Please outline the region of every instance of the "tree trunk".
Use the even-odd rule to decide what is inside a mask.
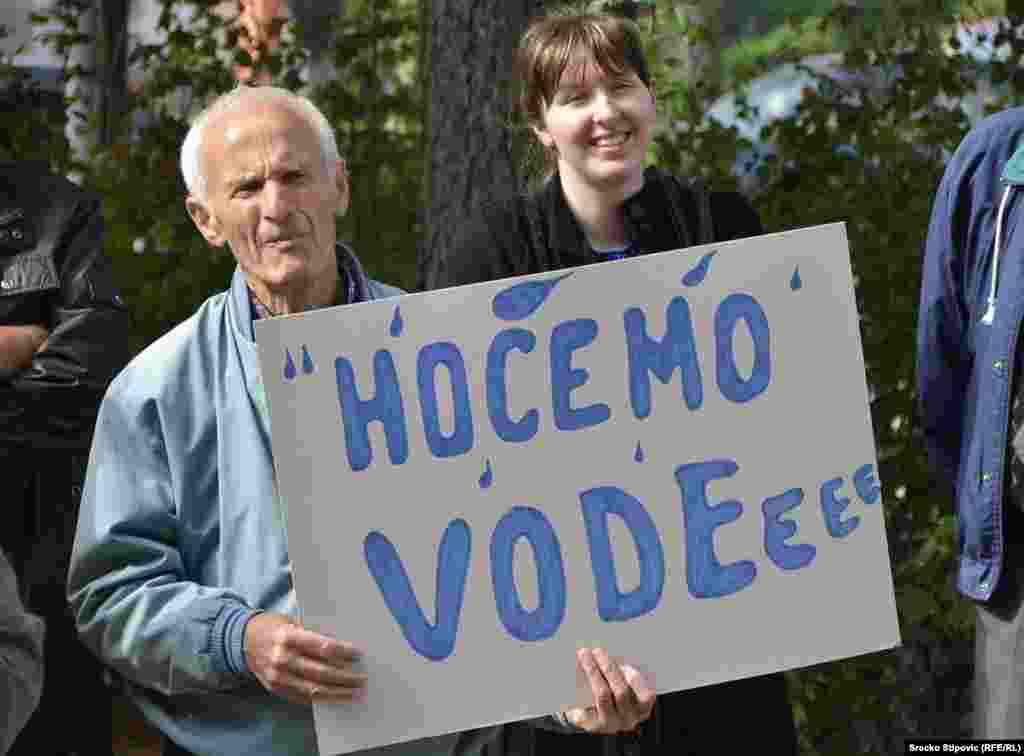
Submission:
[[[113,142],[118,124],[124,112],[127,90],[128,23],[130,11],[130,0],[100,0],[100,41],[98,57],[102,56],[98,68],[98,141],[101,146],[109,147]]]
[[[422,288],[429,272],[451,246],[457,233],[477,205],[516,189],[519,183],[512,145],[512,137],[507,124],[511,108],[512,61],[514,48],[530,17],[541,9],[543,0],[432,0],[427,18],[429,22],[428,58],[429,62],[427,134],[425,243],[419,254],[418,283]]]
[[[88,119],[96,106],[97,90],[94,77],[97,66],[97,54],[96,33],[98,24],[97,19],[97,9],[91,4],[82,10],[78,20],[78,30],[86,41],[71,47],[67,56],[67,67],[73,70],[80,67],[82,74],[71,78],[65,86],[65,96],[74,103],[68,108],[65,132],[73,158],[81,163],[88,160],[93,142],[87,130]]]
[[[676,0],[669,4],[677,18],[692,32],[679,39],[680,47],[676,54],[682,64],[682,75],[685,80],[693,83],[698,99],[707,104],[720,93],[722,74],[720,38],[721,34],[720,21],[723,0]]]

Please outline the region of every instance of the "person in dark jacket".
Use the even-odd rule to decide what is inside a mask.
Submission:
[[[43,644],[44,628],[41,620],[25,610],[20,597],[16,577],[4,553],[0,549],[0,756],[8,753],[9,748],[38,704],[43,683]]]
[[[5,474],[4,524],[0,531],[0,545],[11,559],[28,609],[45,619],[47,673],[41,705],[14,745],[11,754],[111,754],[110,699],[100,663],[80,644],[65,596],[65,584],[85,463],[99,402],[112,376],[128,361],[128,313],[114,286],[110,265],[102,250],[103,226],[98,199],[38,164],[0,164],[0,464]],[[68,712],[76,712],[76,727],[67,727]]]
[[[467,223],[456,243],[428,273],[428,288],[440,288],[571,267],[760,234],[760,219],[746,200],[736,193],[707,193],[698,185],[644,164],[656,115],[654,90],[636,26],[622,17],[584,14],[551,16],[532,23],[521,40],[516,61],[522,92],[519,105],[546,154],[551,174],[538,193],[514,195],[480,209]],[[571,744],[576,748],[593,748],[595,752],[715,754],[751,751],[785,754],[797,752],[796,735],[784,677],[776,674],[660,696],[653,716],[635,733],[624,733],[611,740]],[[506,749],[562,752],[565,735],[526,728],[509,728]],[[592,722],[585,712],[574,712],[569,721],[581,731],[592,729]]]
[[[917,390],[922,427],[932,463],[955,497],[957,518],[957,590],[976,603],[974,694],[974,735],[985,739],[1024,738],[1024,521],[1024,350],[1020,346],[1024,301],[1024,107],[988,116],[965,137],[947,166],[934,201],[925,252],[917,337]]]

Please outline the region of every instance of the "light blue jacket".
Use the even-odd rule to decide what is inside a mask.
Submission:
[[[245,621],[259,608],[298,617],[282,515],[276,491],[268,419],[246,284],[241,272],[236,270],[230,290],[212,297],[190,318],[143,351],[112,383],[99,410],[69,576],[69,594],[83,642],[126,680],[129,694],[150,721],[181,747],[201,756],[317,754],[311,707],[290,703],[265,691],[245,665],[241,646]],[[491,729],[400,745],[380,752],[408,754],[466,753],[496,731]],[[366,278],[353,255],[339,247],[339,262],[356,280],[361,299],[385,298],[401,292]]]

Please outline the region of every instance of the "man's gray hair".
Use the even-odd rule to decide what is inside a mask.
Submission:
[[[324,114],[308,99],[282,88],[267,86],[240,86],[216,98],[195,118],[181,147],[180,167],[188,192],[201,201],[206,199],[206,183],[200,163],[202,133],[207,124],[215,117],[248,105],[263,103],[274,103],[282,105],[311,126],[318,136],[322,155],[330,176],[335,177],[340,156],[333,129]]]

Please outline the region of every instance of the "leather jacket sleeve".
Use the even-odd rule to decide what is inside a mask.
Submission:
[[[88,449],[98,406],[110,380],[123,367],[129,356],[129,319],[125,305],[115,290],[110,263],[102,250],[103,222],[98,199],[56,176],[36,177],[28,192],[38,205],[28,211],[38,230],[37,259],[51,258],[57,279],[55,288],[44,293],[44,324],[51,333],[27,369],[0,384],[0,444],[21,444],[39,448]]]

